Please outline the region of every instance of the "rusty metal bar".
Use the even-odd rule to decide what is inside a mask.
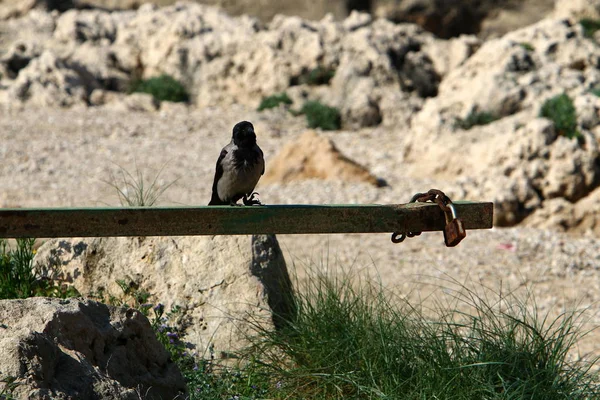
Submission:
[[[0,209],[0,238],[20,238],[138,236],[232,235],[273,233],[280,234],[353,233],[436,231],[444,230],[445,216],[437,204],[412,203],[396,205],[275,205],[244,207],[225,206],[132,208],[82,208]],[[493,204],[489,202],[455,202],[456,209],[466,229],[490,229],[493,223]]]

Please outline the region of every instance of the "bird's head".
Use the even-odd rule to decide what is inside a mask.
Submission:
[[[233,140],[236,145],[240,147],[253,147],[256,143],[256,135],[252,123],[247,121],[243,121],[236,124],[233,129]]]

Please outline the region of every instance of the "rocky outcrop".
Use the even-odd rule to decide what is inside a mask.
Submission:
[[[337,149],[332,141],[319,135],[315,131],[309,130],[295,140],[285,145],[281,150],[269,163],[269,167],[261,182],[265,184],[274,183],[288,183],[296,180],[317,179],[340,180],[350,182],[365,182],[377,186],[386,185],[383,181],[375,177],[364,167],[354,161],[347,158]]]
[[[18,44],[27,51],[16,52],[12,50],[0,60],[0,68],[10,72],[2,76],[0,91],[9,93],[4,102],[49,103],[43,97],[57,96],[55,104],[66,106],[88,101],[93,89],[124,91],[132,79],[168,74],[181,81],[192,94],[193,102],[198,106],[228,106],[235,103],[256,107],[264,97],[288,90],[300,92],[302,101],[318,100],[340,109],[343,123],[348,129],[399,120],[390,111],[390,106],[399,96],[411,107],[406,108],[404,120],[421,104],[423,98],[435,96],[440,79],[428,52],[421,51],[425,44],[433,40],[432,36],[413,25],[398,25],[382,19],[374,20],[367,14],[354,13],[340,23],[328,17],[320,21],[310,21],[295,17],[278,16],[264,28],[254,19],[246,16],[231,17],[215,8],[191,3],[179,3],[165,8],[145,4],[136,11],[110,13],[98,10],[71,10],[60,15],[52,15],[55,26],[50,37],[41,34]],[[46,94],[47,81],[61,80],[55,76],[56,69],[71,77],[63,91],[69,96],[58,94],[51,83]],[[317,69],[329,71],[334,75],[330,82],[313,82],[304,78]],[[33,62],[42,56],[42,48],[45,55],[44,63]],[[43,69],[50,61],[51,69]],[[30,86],[44,88],[28,90]]]
[[[80,399],[103,398],[130,400],[141,398],[150,399],[171,399],[185,394],[186,388],[182,375],[168,353],[156,338],[148,320],[137,310],[112,307],[89,300],[68,299],[29,298],[25,300],[0,300],[0,378],[14,380],[15,384],[10,398],[46,399],[51,398],[76,398]]]
[[[581,27],[564,20],[545,20],[533,26],[510,33],[502,38],[485,42],[477,52],[458,67],[450,71],[440,85],[438,97],[427,100],[423,108],[412,121],[413,131],[406,150],[407,159],[415,162],[414,173],[420,176],[460,176],[464,183],[466,198],[494,199],[497,207],[495,215],[499,224],[510,225],[517,223],[549,199],[560,198],[575,202],[584,197],[599,184],[600,158],[596,131],[600,100],[587,91],[600,85],[600,75],[596,67],[600,61],[600,50],[592,41],[584,36]],[[549,120],[537,119],[545,100],[564,92],[573,99],[578,114],[579,140],[571,139],[558,134]],[[469,130],[461,129],[462,122],[484,113],[498,120],[486,126],[475,126]]]
[[[596,0],[573,0],[567,1],[555,0],[555,16],[559,18],[573,18],[574,20],[578,20],[586,18],[589,19],[600,19],[600,1]]]
[[[34,261],[42,270],[54,268],[54,273],[57,278],[71,284],[83,295],[96,295],[101,292],[106,297],[124,298],[123,284],[151,293],[150,302],[164,304],[167,312],[177,305],[181,309],[180,326],[185,332],[184,340],[192,345],[194,353],[203,356],[211,346],[218,356],[225,357],[246,345],[248,335],[253,333],[251,323],[258,323],[267,328],[281,325],[294,311],[291,295],[291,284],[281,250],[274,235],[252,236],[242,236],[125,238],[59,239],[47,242],[39,250]]]

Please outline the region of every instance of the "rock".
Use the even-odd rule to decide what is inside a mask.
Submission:
[[[596,0],[573,0],[567,1],[555,0],[555,8],[554,12],[556,17],[561,18],[572,18],[573,20],[588,19],[593,19],[595,20],[600,19],[600,1]]]
[[[282,253],[275,236],[260,235],[252,237],[252,243],[248,236],[225,236],[71,239],[58,239],[47,242],[38,250],[34,262],[42,268],[54,268],[58,278],[70,283],[83,295],[96,295],[100,292],[118,299],[125,296],[117,280],[151,294],[149,301],[164,304],[167,312],[175,306],[181,307],[180,326],[185,332],[183,339],[190,344],[198,355],[203,356],[213,346],[217,356],[224,357],[248,344],[247,337],[254,332],[248,320],[267,328],[281,325],[294,309],[291,300],[291,285]]]
[[[21,70],[14,82],[8,89],[8,97],[10,102],[26,102],[41,106],[70,106],[78,104],[83,105],[87,103],[88,94],[97,84],[89,74],[83,69],[78,70],[56,57],[51,51],[44,51],[40,56],[30,61],[26,67]]]
[[[142,395],[148,399],[170,399],[186,394],[185,382],[175,363],[170,358],[169,354],[157,340],[148,320],[137,310],[112,307],[89,300],[68,299],[30,298],[23,300],[0,300],[0,361],[0,376],[16,378],[17,384],[13,393],[14,398],[44,399],[49,398],[88,398],[137,399]]]
[[[478,32],[481,21],[485,17],[486,12],[481,3],[485,4],[487,2],[478,2],[470,0],[459,2],[452,2],[436,0],[402,0],[394,2],[386,1],[377,1],[374,12],[377,16],[387,18],[397,22],[408,22],[415,23],[439,37],[446,38],[457,36],[461,34],[472,34]]]
[[[332,141],[324,137],[317,135],[316,131],[308,130],[296,140],[284,146],[276,157],[269,161],[269,166],[260,183],[266,184],[275,182],[288,183],[296,180],[315,179],[340,180],[352,182],[366,182],[378,187],[385,186],[384,182],[374,176],[364,167],[341,154]]]
[[[22,52],[13,52],[2,66],[13,72],[0,92],[21,92],[27,87],[16,77],[28,62],[40,57],[32,50],[43,49],[52,53],[66,68],[76,70],[87,95],[96,88],[124,92],[133,78],[149,78],[167,74],[182,82],[191,95],[192,100],[198,107],[244,105],[256,108],[263,98],[289,90],[302,92],[303,100],[317,100],[340,109],[343,126],[351,128],[389,124],[388,116],[394,121],[406,119],[420,99],[436,95],[440,79],[429,52],[424,51],[425,44],[433,40],[432,35],[413,25],[398,25],[382,19],[374,21],[369,14],[354,12],[346,19],[338,22],[330,16],[318,21],[310,21],[295,17],[276,16],[266,27],[248,16],[231,17],[216,8],[193,3],[180,3],[162,8],[147,3],[135,11],[71,10],[51,18],[55,27],[36,36],[37,46],[29,46]],[[390,107],[382,104],[394,98],[399,91],[410,93],[407,110],[400,105],[400,119],[389,115]],[[78,92],[73,96],[66,96],[72,89],[65,87],[54,103],[62,105],[78,104]],[[335,76],[329,81],[310,81],[307,77],[316,70],[331,72]],[[57,80],[52,77],[44,77],[44,71],[36,70],[36,80]],[[20,22],[10,30],[18,36]]]
[[[587,91],[600,83],[596,66],[600,60],[600,49],[590,40],[584,37],[580,26],[564,20],[544,20],[537,24],[485,42],[477,52],[457,67],[449,71],[439,87],[439,96],[426,100],[422,109],[412,120],[413,134],[408,138],[405,153],[406,159],[416,163],[413,171],[417,176],[456,177],[470,177],[475,180],[465,179],[465,196],[475,199],[494,199],[497,207],[496,222],[501,225],[517,223],[541,206],[547,200],[559,197],[574,203],[588,194],[598,185],[600,163],[596,133],[592,129],[597,125],[600,102]],[[578,124],[583,140],[573,140],[556,134],[550,121],[537,118],[546,99],[565,92],[573,99],[578,115]],[[464,131],[457,122],[467,120],[485,112],[499,120],[484,126],[476,126]]]

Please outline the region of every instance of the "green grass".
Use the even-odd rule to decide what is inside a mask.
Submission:
[[[51,276],[43,276],[34,268],[33,261],[35,253],[34,249],[35,239],[17,239],[16,244],[14,248],[9,247],[8,241],[4,239],[0,239],[0,299],[9,299],[26,298],[34,296],[43,296],[64,298],[76,296],[80,294],[73,288],[59,282]]]
[[[598,97],[600,97],[600,88],[594,88],[590,90],[590,93]]]
[[[341,116],[339,110],[336,108],[325,105],[317,101],[308,101],[303,106],[299,113],[306,116],[307,123],[310,128],[320,128],[324,130],[337,130],[341,128]]]
[[[171,76],[163,74],[163,75],[145,80],[141,79],[132,81],[129,91],[131,93],[138,92],[151,94],[156,99],[160,101],[183,102],[189,102],[189,95],[182,84]]]
[[[494,114],[487,112],[471,112],[465,119],[457,118],[455,123],[456,127],[461,129],[468,130],[475,126],[486,125],[495,121],[499,119]]]
[[[145,177],[143,171],[138,167],[136,162],[135,171],[133,174],[120,165],[116,165],[119,171],[116,174],[111,172],[110,176],[108,180],[102,180],[102,182],[110,186],[116,191],[119,202],[122,206],[135,207],[153,207],[167,189],[177,182],[178,178],[162,185],[159,178],[166,165],[166,162],[159,170],[151,181]]]
[[[581,21],[580,19],[580,24],[583,28],[584,32],[584,35],[589,38],[593,38],[596,31],[600,30],[600,20],[586,19],[582,19]]]
[[[274,95],[263,98],[257,110],[258,111],[262,111],[266,109],[275,108],[282,104],[287,105],[291,105],[293,102],[285,92],[278,94]]]
[[[530,298],[522,300],[513,295],[499,295],[495,301],[467,289],[456,295],[455,302],[473,310],[469,313],[441,308],[436,310],[435,318],[425,316],[420,309],[400,300],[393,300],[378,286],[364,284],[358,287],[351,285],[347,279],[338,280],[314,275],[296,296],[298,315],[285,329],[275,332],[258,329],[261,335],[253,339],[253,346],[240,356],[250,361],[245,367],[237,369],[216,369],[213,360],[208,360],[202,368],[185,372],[192,399],[234,398],[255,399],[429,399],[519,399],[538,400],[594,399],[600,396],[599,377],[590,371],[591,362],[569,361],[568,353],[583,334],[579,331],[581,312],[566,312],[552,320],[535,312],[535,305]]]
[[[540,116],[550,119],[553,123],[558,134],[565,136],[571,139],[575,138],[579,139],[581,135],[577,128],[577,118],[576,111],[572,99],[566,94],[562,94],[549,99],[544,103],[540,112]]]

